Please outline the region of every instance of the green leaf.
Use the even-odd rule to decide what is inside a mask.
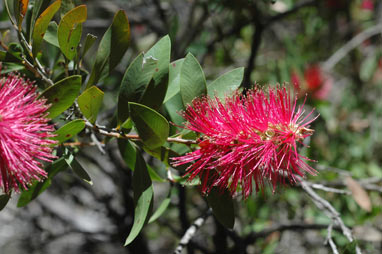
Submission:
[[[146,88],[146,89],[140,101],[139,100],[140,103],[156,110],[159,110],[163,103],[163,100],[165,96],[167,90],[168,82],[168,78],[169,77],[165,76],[159,80],[157,84],[153,78],[150,82]]]
[[[244,74],[244,68],[240,67],[225,73],[207,86],[208,94],[210,97],[216,96],[222,99],[227,95],[232,94],[232,92],[239,88],[242,82]]]
[[[143,95],[149,83],[153,76],[155,69],[157,66],[157,60],[150,57],[145,59],[142,53],[135,58],[126,71],[122,80],[119,93],[118,102],[118,123],[120,124],[126,121],[129,117],[128,104],[130,102],[140,102]]]
[[[133,226],[125,242],[125,246],[129,244],[136,238],[143,227],[146,224],[150,214],[151,214],[153,205],[153,189],[151,180],[144,160],[140,153],[136,153],[136,163],[134,172],[133,177],[133,187],[135,208],[134,213],[134,221]]]
[[[10,196],[6,194],[2,194],[1,196],[0,194],[0,211],[4,209],[8,202],[10,198]]]
[[[36,21],[38,17],[48,6],[50,2],[50,0],[34,0],[36,1],[32,2],[32,12],[30,26],[29,30],[32,32],[28,35],[30,36],[29,41],[32,39],[33,32],[35,25]]]
[[[57,36],[58,28],[58,26],[56,22],[52,21],[53,22],[50,22],[45,34],[44,38],[43,39],[50,44],[58,48],[59,48],[59,44]]]
[[[24,66],[19,64],[3,62],[2,65],[1,75],[2,74],[4,74],[12,72],[16,72],[24,69]]]
[[[93,183],[89,175],[80,163],[75,159],[73,155],[70,155],[69,158],[67,158],[65,159],[68,165],[79,178],[91,185],[93,185]]]
[[[58,135],[54,137],[52,139],[59,141],[59,143],[62,143],[76,135],[80,132],[85,128],[85,121],[80,119],[76,119],[76,120],[70,122],[66,124],[56,131],[55,132],[54,134]]]
[[[88,88],[93,85],[94,85],[100,80],[105,68],[109,74],[116,66],[121,60],[127,50],[129,46],[130,38],[130,28],[128,19],[126,14],[122,9],[115,14],[113,21],[111,25],[105,33],[99,45],[96,57],[89,80],[86,87]]]
[[[207,94],[206,81],[203,70],[195,57],[190,53],[188,53],[182,65],[180,76],[180,91],[183,103],[185,106],[191,102],[195,98],[199,96]]]
[[[157,60],[157,66],[153,74],[153,78],[146,88],[141,100],[139,102],[151,108],[158,110],[162,104],[167,91],[168,83],[168,76],[170,59],[171,49],[171,42],[169,36],[165,36],[160,40],[144,55],[146,59],[151,58]]]
[[[131,142],[131,141],[123,139],[118,139],[118,146],[122,157],[127,165],[130,169],[134,170],[136,161],[136,150],[134,146]]]
[[[22,63],[23,59],[22,58],[23,53],[23,49],[21,45],[17,43],[13,43],[13,42],[8,45],[8,51],[6,52],[5,59],[6,62],[13,62]]]
[[[169,76],[168,89],[165,97],[164,102],[165,103],[171,99],[173,97],[180,92],[180,75],[182,67],[184,60],[184,58],[173,62],[169,64]]]
[[[153,79],[157,82],[165,75],[169,72],[169,68],[171,51],[171,43],[170,39],[168,35],[166,35],[166,36],[159,40],[143,57],[147,58],[151,57],[157,60],[157,67],[153,75]]]
[[[123,57],[129,46],[130,40],[130,28],[128,18],[125,11],[120,10],[114,15],[113,22],[111,26],[111,35],[110,54],[109,73],[116,67]]]
[[[71,106],[79,93],[81,86],[81,76],[75,75],[76,76],[71,76],[62,80],[58,82],[54,85],[46,89],[39,97],[43,97],[47,99],[47,104],[52,104],[48,110],[49,114],[48,117],[52,119],[56,117]]]
[[[219,188],[214,187],[210,192],[207,198],[208,203],[211,208],[216,219],[223,225],[228,228],[233,229],[234,225],[235,218],[234,213],[234,206],[232,198],[228,190],[224,190],[224,191],[217,189]]]
[[[179,111],[183,110],[183,102],[180,93],[178,93],[170,99],[165,103],[165,107],[170,117],[171,122],[175,123],[177,125],[182,125],[185,120],[179,113]]]
[[[356,254],[357,252],[356,253],[357,241],[355,240],[351,241],[353,242],[348,243],[342,248],[341,253],[344,254]]]
[[[63,157],[58,159],[48,166],[47,166],[46,170],[48,173],[48,177],[41,182],[35,181],[32,185],[28,187],[28,190],[24,190],[21,194],[17,204],[17,207],[23,207],[25,206],[34,199],[47,189],[51,184],[51,179],[60,172],[66,169],[68,166]]]
[[[147,164],[148,172],[152,181],[161,182],[166,182],[166,180],[161,177],[151,166]]]
[[[149,149],[149,148],[144,146],[143,149],[144,147],[145,152],[163,162],[165,166],[170,167],[170,161],[169,159],[173,157],[177,157],[180,156],[180,155],[169,148],[163,146],[153,149]]]
[[[170,204],[171,202],[171,188],[167,196],[162,202],[154,213],[149,220],[148,223],[151,223],[158,219],[166,210]]]
[[[143,142],[148,148],[153,149],[159,147],[165,143],[167,139],[169,132],[169,124],[165,118],[157,112],[143,105],[136,103],[129,102],[131,117],[136,127],[138,133]]]
[[[78,98],[78,104],[82,113],[89,121],[89,122],[93,123],[95,122],[100,108],[101,108],[103,101],[104,94],[100,89],[95,86],[93,86],[83,92]]]
[[[32,52],[35,57],[39,51],[40,51],[42,42],[47,29],[51,20],[60,7],[61,5],[61,0],[57,0],[46,9],[39,17],[36,21],[33,31],[32,37],[33,41],[32,46]]]
[[[97,38],[97,36],[91,34],[87,34],[85,41],[84,47],[83,50],[82,57],[84,57],[88,51],[93,45],[95,42]]]
[[[87,17],[87,9],[85,5],[81,5],[71,10],[63,16],[58,27],[58,41],[62,52],[68,60],[72,60],[77,53],[77,47],[80,42],[82,33],[82,23],[86,21]]]

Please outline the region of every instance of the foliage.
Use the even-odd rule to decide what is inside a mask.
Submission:
[[[341,214],[346,226],[357,227],[367,222],[373,225],[380,216],[381,197],[374,192],[381,193],[381,112],[382,56],[380,37],[370,36],[330,67],[331,56],[359,32],[376,26],[377,7],[382,4],[375,0],[373,10],[362,7],[365,1],[298,1],[290,0],[266,1],[190,1],[196,3],[183,3],[189,10],[190,19],[187,24],[170,1],[157,1],[158,19],[148,14],[137,20],[134,15],[142,12],[135,9],[115,10],[101,31],[94,32],[85,26],[98,12],[78,1],[64,0],[47,1],[43,0],[4,0],[4,9],[0,16],[1,21],[11,21],[11,29],[17,36],[2,29],[0,59],[2,65],[1,74],[18,71],[35,82],[43,98],[51,105],[48,116],[56,126],[57,160],[44,166],[49,175],[43,181],[34,183],[20,194],[17,206],[24,207],[53,185],[60,175],[70,176],[70,171],[86,183],[97,185],[88,164],[80,162],[87,146],[97,146],[99,156],[110,156],[112,148],[117,146],[124,165],[116,167],[124,172],[111,172],[113,183],[127,189],[120,191],[132,199],[122,221],[132,221],[122,231],[127,247],[138,243],[143,229],[168,218],[175,211],[179,211],[183,232],[190,226],[187,213],[196,216],[210,208],[217,221],[216,227],[239,228],[243,240],[229,230],[214,236],[214,241],[222,237],[224,243],[214,248],[222,253],[229,250],[226,239],[232,238],[235,246],[230,251],[240,251],[240,243],[249,246],[252,242],[259,253],[275,253],[275,240],[282,237],[270,234],[259,235],[280,216],[296,219],[307,204],[300,187],[284,189],[273,195],[267,190],[244,202],[216,190],[206,197],[202,197],[194,186],[200,184],[199,180],[189,181],[184,176],[185,167],[171,168],[170,159],[196,149],[197,134],[180,128],[184,119],[177,113],[186,108],[194,98],[206,95],[222,97],[235,91],[249,88],[257,81],[259,85],[289,82],[294,85],[300,97],[308,94],[306,106],[319,110],[320,117],[314,126],[315,134],[309,142],[310,150],[301,148],[303,153],[319,162],[316,168],[322,173],[312,181],[344,190],[347,195],[329,193],[326,197]],[[327,225],[331,221],[310,203],[305,212],[304,219],[315,224]],[[340,250],[352,253],[357,245],[334,233],[333,237]],[[164,198],[157,198],[156,185],[169,187]],[[0,211],[8,204],[10,196],[3,193],[0,197]],[[372,249],[365,240],[356,243]],[[128,175],[124,182],[114,175]],[[197,209],[186,212],[191,206]],[[185,188],[191,192],[186,197]],[[378,179],[368,185],[370,179]],[[150,34],[157,35],[150,40]]]

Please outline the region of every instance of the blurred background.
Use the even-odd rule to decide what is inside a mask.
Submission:
[[[316,160],[310,164],[319,171],[318,176],[308,176],[309,182],[343,190],[341,194],[322,190],[316,190],[339,211],[346,225],[350,226],[364,253],[382,253],[382,24],[382,2],[377,0],[133,0],[75,0],[75,5],[86,4],[88,8],[88,19],[84,24],[84,34],[92,33],[100,39],[112,21],[115,12],[121,9],[126,11],[131,27],[131,42],[129,50],[112,75],[99,84],[105,95],[100,123],[105,124],[113,114],[119,85],[127,66],[139,52],[146,51],[164,35],[169,34],[172,42],[172,60],[183,58],[190,51],[199,59],[209,81],[227,71],[243,65],[246,69],[242,86],[248,88],[256,83],[261,86],[288,83],[295,88],[302,100],[307,96],[307,108],[315,108],[320,116],[312,125],[316,132],[309,141],[310,148],[303,151],[309,158]],[[91,187],[66,170],[55,177],[52,186],[37,199],[24,208],[17,208],[17,198],[13,198],[11,202],[0,214],[0,254],[36,253],[150,253],[159,254],[172,253],[185,231],[196,217],[201,215],[207,206],[197,187],[185,187],[178,185],[171,195],[171,204],[162,217],[147,226],[133,244],[122,247],[132,225],[134,209],[131,186],[131,172],[120,156],[116,142],[110,141],[106,147],[106,154],[102,156],[95,146],[81,149],[80,158],[95,183]],[[264,254],[279,253],[332,253],[331,248],[324,244],[330,219],[298,188],[281,187],[274,194],[269,189],[254,195],[244,202],[239,199],[235,201],[236,215],[234,231],[225,230],[212,216],[208,218],[205,225],[198,231],[183,253],[193,254],[202,253],[260,253]],[[1,1],[0,8],[0,27],[3,43],[17,40]],[[155,186],[155,208],[166,197],[170,187],[167,182],[156,181]],[[346,239],[338,230],[333,230],[333,238],[341,253],[354,253]],[[147,156],[147,162],[165,178],[165,169],[156,160]],[[85,69],[91,69],[97,47],[93,47],[84,62]],[[57,54],[53,50],[44,61],[47,67]],[[353,191],[359,187],[364,191]]]

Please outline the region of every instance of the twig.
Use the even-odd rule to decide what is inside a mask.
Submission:
[[[322,65],[323,70],[328,72],[328,71],[332,70],[335,65],[352,50],[354,49],[364,41],[369,38],[380,33],[382,33],[382,24],[378,24],[365,30],[357,35],[349,41],[343,46],[334,53],[329,59],[325,61]]]
[[[340,194],[351,195],[351,192],[346,190],[338,189],[326,186],[322,184],[313,183],[309,182],[305,182],[312,187],[314,189],[322,190],[328,192],[336,193]]]
[[[62,145],[68,147],[77,147],[75,146],[82,147],[90,146],[94,146],[98,145],[94,142],[65,142],[67,143],[63,143]]]
[[[348,240],[349,242],[353,242],[354,238],[351,231],[344,223],[339,213],[329,202],[318,195],[307,182],[297,175],[296,177],[299,181],[302,187],[310,197],[315,204],[320,210],[324,211],[327,215],[333,222],[338,224],[343,234]],[[361,254],[362,253],[357,244],[356,246],[356,252],[357,254]]]
[[[91,124],[90,122],[86,121],[86,126],[92,130],[93,130],[98,133],[105,136],[118,138],[132,140],[141,140],[141,139],[138,134],[126,134],[119,130],[113,129],[108,129],[104,127],[96,125]],[[177,137],[173,138],[169,137],[168,139],[167,137],[167,142],[176,143],[187,144],[185,145],[197,144],[197,140],[191,140],[179,138]]]
[[[245,237],[244,241],[246,245],[251,244],[257,239],[260,238],[264,238],[275,232],[280,232],[288,230],[296,230],[294,231],[303,230],[320,230],[328,228],[328,224],[304,224],[303,222],[299,222],[297,223],[285,224],[281,224],[270,227],[263,230],[259,232],[253,232],[249,234]],[[333,228],[337,231],[341,229],[338,227]],[[230,232],[229,235],[231,236]]]
[[[106,153],[104,149],[105,144],[104,144],[99,141],[94,133],[90,133],[92,134],[90,136],[93,142],[94,144],[95,142],[95,144],[100,152],[101,152],[101,154],[105,155]]]
[[[244,88],[248,88],[247,89],[251,87],[251,81],[250,77],[255,65],[255,61],[257,54],[259,48],[260,48],[263,30],[264,28],[263,24],[260,21],[256,20],[255,23],[255,31],[252,38],[251,52],[250,56],[248,60],[246,71],[244,75],[243,84]]]
[[[181,239],[177,247],[173,253],[174,254],[181,254],[185,246],[187,246],[196,233],[199,228],[203,225],[208,217],[212,214],[212,210],[210,208],[205,214],[195,220],[192,224],[187,230]]]
[[[328,226],[327,233],[327,237],[325,243],[326,244],[330,243],[329,244],[333,252],[333,254],[339,254],[337,247],[334,242],[332,238],[332,234],[333,224],[331,224]]]
[[[315,4],[316,0],[310,0],[306,1],[302,1],[298,3],[297,3],[289,10],[271,17],[267,20],[266,25],[268,25],[279,20],[284,18],[298,11],[299,10],[304,7],[312,6]]]

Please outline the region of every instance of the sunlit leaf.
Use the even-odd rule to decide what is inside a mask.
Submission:
[[[85,121],[80,119],[76,119],[66,124],[59,129],[53,134],[57,135],[51,139],[57,140],[60,143],[64,142],[69,139],[76,135],[80,132],[85,128]]]
[[[82,23],[86,21],[87,17],[87,9],[85,5],[81,5],[71,10],[63,16],[58,27],[58,41],[62,52],[66,57],[67,59],[72,60],[77,53],[77,47],[81,39],[82,31]]]
[[[81,87],[81,76],[75,75],[76,76],[71,76],[62,80],[58,82],[54,85],[45,90],[40,96],[46,98],[48,104],[52,104],[48,110],[49,113],[48,118],[55,118],[71,106],[78,95]]]
[[[216,96],[222,99],[226,95],[230,95],[234,91],[239,88],[242,82],[244,74],[244,68],[242,67],[230,71],[217,78],[216,80],[210,83],[207,87],[208,95],[212,97]]]
[[[83,92],[78,98],[78,104],[82,113],[89,121],[89,122],[93,123],[96,121],[98,113],[102,105],[103,101],[104,94],[100,89],[95,86],[93,86]]]
[[[33,38],[32,49],[33,55],[36,56],[39,51],[40,51],[42,42],[47,29],[51,20],[60,7],[61,5],[61,0],[57,0],[46,9],[39,17],[36,21],[33,31],[32,40]]]
[[[188,53],[182,65],[180,76],[180,91],[183,103],[185,105],[189,104],[195,98],[199,96],[207,94],[206,80],[202,69],[199,63],[195,57],[190,53]]]

